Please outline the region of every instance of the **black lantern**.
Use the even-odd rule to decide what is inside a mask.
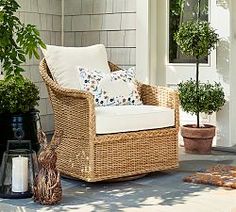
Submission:
[[[32,150],[31,145],[31,140],[22,140],[20,135],[18,140],[7,140],[7,149],[4,153],[1,167],[0,178],[0,198],[15,199],[27,198],[32,197],[33,185],[34,180],[36,173],[38,169],[38,165],[36,153]]]

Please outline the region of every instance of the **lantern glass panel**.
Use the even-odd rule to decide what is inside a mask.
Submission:
[[[38,171],[38,165],[36,153],[31,149],[14,149],[5,151],[3,157],[0,173],[0,198],[23,198],[32,197],[32,192],[34,179]]]

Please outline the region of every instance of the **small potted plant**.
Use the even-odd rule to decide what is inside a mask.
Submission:
[[[38,47],[47,48],[40,38],[39,32],[34,25],[25,25],[14,15],[20,6],[15,0],[0,0],[0,60],[4,75],[4,79],[0,81],[0,157],[0,161],[2,152],[6,147],[6,141],[10,139],[15,139],[19,138],[31,140],[34,142],[32,146],[36,149],[38,148],[37,140],[36,127],[38,116],[38,112],[34,107],[38,105],[39,95],[39,90],[31,81],[23,77],[24,70],[21,66],[26,60],[26,56],[33,57],[39,59]]]
[[[211,152],[212,142],[213,138],[215,135],[215,126],[208,124],[200,125],[200,113],[211,114],[220,110],[223,106],[225,102],[225,97],[223,89],[220,83],[209,84],[209,82],[203,83],[199,81],[199,67],[200,59],[209,55],[211,51],[215,48],[218,40],[218,35],[208,22],[204,21],[190,21],[182,24],[179,29],[175,35],[176,42],[180,49],[182,53],[188,56],[192,56],[196,58],[196,80],[191,79],[185,82],[178,83],[178,87],[180,98],[180,103],[182,107],[183,111],[196,115],[197,119],[196,124],[192,125],[188,124],[181,127],[181,134],[184,140],[185,151],[188,153],[193,153],[206,154]]]

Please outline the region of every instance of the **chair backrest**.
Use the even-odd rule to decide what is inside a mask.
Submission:
[[[46,63],[46,72],[50,78],[54,81],[52,74],[48,66],[47,65]],[[45,62],[46,62],[46,61],[45,60]]]
[[[118,71],[119,70],[123,70],[123,69],[113,63],[109,61],[108,60],[108,64],[111,72]],[[48,66],[47,67],[47,62],[46,64],[46,72],[49,77],[54,81],[55,81],[53,78],[52,74]]]
[[[49,79],[55,82],[56,83],[57,83],[54,79],[50,70],[44,57],[43,59],[40,63],[40,70],[41,74],[45,81],[47,81],[47,79],[45,78],[49,77]],[[108,64],[111,72],[117,71],[120,70],[124,70],[122,69],[118,66],[109,61],[108,60]]]
[[[118,66],[114,64],[109,61],[108,60],[108,64],[110,68],[111,73],[112,72],[120,70],[124,70]]]
[[[78,79],[77,67],[95,70],[93,69],[100,70],[105,73],[109,73],[110,69],[107,62],[107,54],[105,46],[101,44],[85,47],[65,47],[59,46],[47,45],[47,49],[42,50],[46,61],[51,73],[51,75],[57,82],[61,86],[66,88],[79,89],[81,88],[81,86],[77,79]]]
[[[40,63],[40,72],[43,79],[48,87],[49,88],[54,87],[54,89],[60,87],[61,87],[53,78],[53,77],[45,59],[45,57]],[[113,72],[119,70],[123,70],[116,65],[108,61],[108,64],[110,68],[110,71]],[[138,82],[137,81],[139,95],[142,96],[142,87],[140,83]]]

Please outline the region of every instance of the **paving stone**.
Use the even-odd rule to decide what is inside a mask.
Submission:
[[[0,199],[0,211],[23,211],[27,212],[36,211],[107,211],[132,211],[177,212],[189,211],[194,212],[233,212],[236,208],[235,195],[236,197],[236,190],[227,190],[223,188],[205,185],[199,185],[181,182],[183,176],[199,169],[199,167],[205,168],[218,162],[225,164],[225,160],[221,160],[222,154],[215,154],[217,160],[213,160],[211,155],[206,155],[204,160],[200,160],[202,156],[188,154],[188,159],[193,158],[193,160],[182,160],[179,169],[170,171],[158,172],[147,175],[147,176],[137,180],[115,183],[88,183],[81,181],[62,178],[63,194],[63,199],[61,205],[51,206],[43,206],[34,203],[31,199],[19,200],[6,200]],[[224,154],[223,155],[231,159],[232,164],[236,164],[236,156],[233,154]],[[180,153],[181,157],[185,155],[181,149]],[[47,117],[42,115],[42,118]]]

